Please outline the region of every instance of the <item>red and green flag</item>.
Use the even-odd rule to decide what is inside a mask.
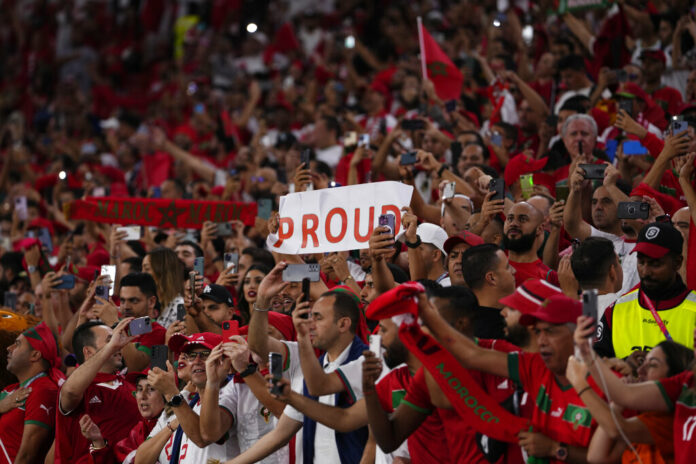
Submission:
[[[432,81],[434,85],[438,97],[443,100],[448,100],[459,99],[464,80],[464,76],[447,55],[442,50],[438,44],[425,28],[420,21],[418,22],[421,59],[423,70],[423,77]]]

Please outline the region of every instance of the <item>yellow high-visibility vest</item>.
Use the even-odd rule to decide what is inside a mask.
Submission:
[[[649,350],[666,339],[649,309],[641,306],[639,302],[639,289],[634,289],[617,300],[614,306],[611,325],[613,346],[616,358],[623,358],[628,356],[637,349]],[[673,340],[691,349],[694,347],[694,330],[696,326],[696,292],[690,291],[681,303],[674,308],[659,310],[658,312]]]

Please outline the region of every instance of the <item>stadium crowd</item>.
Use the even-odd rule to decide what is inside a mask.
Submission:
[[[300,0],[0,0],[0,343],[8,353],[0,359],[0,463],[306,463],[695,463],[696,391],[694,355],[696,313],[696,9],[688,0],[432,0],[428,1]],[[342,219],[355,233],[334,235],[332,218]]]

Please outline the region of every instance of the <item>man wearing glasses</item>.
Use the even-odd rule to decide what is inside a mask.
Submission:
[[[230,435],[215,443],[204,440],[200,432],[199,417],[201,406],[200,399],[203,395],[207,383],[206,362],[213,348],[222,342],[222,336],[207,332],[190,335],[176,334],[171,337],[168,346],[171,351],[190,366],[191,381],[197,392],[186,401],[186,392],[180,391],[177,385],[173,367],[168,363],[169,370],[165,371],[155,367],[148,373],[148,381],[157,391],[161,393],[178,420],[179,426],[164,443],[160,440],[146,440],[136,452],[145,456],[160,455],[160,463],[166,456],[166,462],[191,463],[222,462],[239,454],[239,446],[235,435]],[[156,426],[151,432],[150,437],[156,437],[159,431]]]

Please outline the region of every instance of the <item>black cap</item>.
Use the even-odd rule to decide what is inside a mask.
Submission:
[[[233,306],[233,301],[232,296],[227,289],[223,286],[215,284],[209,284],[204,287],[203,292],[200,296],[203,299],[208,299],[213,301],[217,303],[224,303],[229,306]]]
[[[633,252],[639,252],[653,259],[659,259],[663,257],[670,251],[681,256],[683,244],[683,238],[681,234],[672,224],[663,222],[655,222],[646,225],[642,228],[638,235],[636,246],[634,247]]]

